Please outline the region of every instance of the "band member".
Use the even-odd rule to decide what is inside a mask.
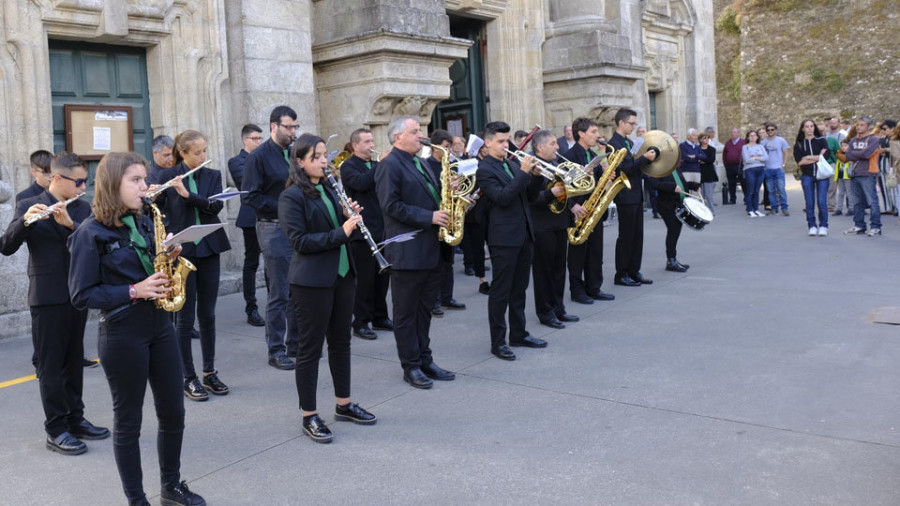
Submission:
[[[177,314],[176,323],[184,369],[184,393],[190,400],[203,401],[208,400],[208,391],[216,395],[226,395],[230,390],[219,378],[215,368],[216,318],[215,311],[218,294],[220,274],[220,254],[231,249],[225,230],[219,229],[196,242],[184,243],[182,256],[194,264],[198,271],[188,276],[185,291],[185,304]],[[174,144],[175,166],[161,173],[160,184],[171,182],[172,186],[157,196],[156,202],[169,221],[168,230],[176,234],[194,225],[221,223],[217,217],[225,205],[223,201],[209,198],[222,191],[221,171],[205,167],[185,178],[181,176],[194,169],[207,160],[207,141],[203,134],[194,130],[187,130],[176,136]],[[203,361],[203,376],[202,383],[198,379],[193,362],[191,341],[195,315],[199,321],[199,330]]]
[[[658,209],[667,229],[665,244],[667,261],[665,270],[675,272],[686,272],[690,266],[679,262],[677,258],[677,244],[682,228],[682,222],[676,217],[675,210],[680,204],[685,190],[694,191],[699,190],[701,182],[685,182],[680,168],[668,176],[660,178],[648,177],[648,182],[652,188],[656,190],[658,195]],[[679,177],[681,184],[676,180],[675,175]]]
[[[289,148],[299,127],[296,112],[288,106],[277,106],[270,115],[270,139],[252,152],[246,159],[241,190],[249,191],[242,202],[255,210],[257,219],[256,230],[259,243],[264,259],[265,274],[267,279],[266,336],[270,366],[283,370],[293,370],[296,364],[287,356],[296,356],[299,336],[293,309],[289,303],[289,286],[287,279],[291,255],[291,250],[277,216],[278,199],[289,176]]]
[[[632,143],[628,138],[636,125],[636,112],[630,109],[622,108],[615,114],[616,130],[608,144],[615,150],[625,148],[628,152],[617,170],[617,174],[625,173],[631,183],[631,189],[625,189],[618,193],[614,200],[617,206],[619,222],[619,235],[616,245],[616,266],[615,285],[634,287],[653,283],[640,273],[643,241],[643,189],[641,168],[656,159],[656,151],[648,149],[642,157],[635,159],[631,152]]]
[[[34,178],[34,182],[27,188],[18,193],[15,198],[16,205],[22,200],[38,196],[48,189],[52,178],[51,173],[51,162],[53,155],[49,152],[45,150],[40,150],[33,152],[30,156],[30,170],[31,174]]]
[[[541,324],[558,329],[566,328],[563,322],[579,322],[579,317],[566,313],[563,299],[565,287],[566,265],[566,256],[568,244],[567,228],[575,225],[572,218],[574,212],[571,208],[557,214],[550,210],[549,204],[565,193],[565,188],[559,184],[548,189],[542,189],[537,198],[531,205],[531,210],[535,229],[534,256],[532,266],[532,273],[534,280],[534,296],[536,312]],[[558,147],[557,140],[549,130],[540,130],[533,136],[532,147],[537,158],[549,164],[556,165]]]
[[[61,203],[82,193],[87,179],[86,163],[77,154],[62,152],[51,161],[49,177],[49,188],[35,196],[17,202],[15,215],[6,232],[0,239],[0,254],[11,256],[25,243],[29,252],[28,274],[29,282],[28,301],[32,318],[32,335],[40,396],[45,415],[46,447],[61,454],[76,455],[88,451],[81,439],[94,440],[108,438],[108,429],[94,426],[84,418],[84,405],[82,401],[83,373],[83,341],[87,312],[74,308],[70,301],[67,283],[69,271],[69,254],[66,243],[70,235],[91,213],[89,203],[78,199],[66,205]],[[25,221],[43,215],[54,205],[52,212],[30,224]]]
[[[474,206],[466,214],[464,221],[464,233],[461,245],[463,252],[464,269],[465,274],[478,277],[479,286],[478,290],[480,294],[489,295],[490,285],[486,278],[486,272],[491,268],[485,264],[485,250],[488,203],[485,199],[479,198]],[[481,161],[486,155],[486,149],[482,145],[476,157]],[[471,195],[480,194],[476,179],[476,187]],[[479,132],[478,138],[482,136],[484,132]]]
[[[467,305],[456,301],[453,297],[454,280],[453,265],[454,255],[451,255],[448,261],[444,261],[440,292],[436,300],[431,314],[435,317],[444,317],[444,310],[465,310]],[[437,181],[441,181],[442,162],[444,151],[437,149],[433,149],[427,161],[432,177]],[[431,135],[430,140],[432,147],[436,145],[449,150],[454,139],[447,130],[437,129]]]
[[[463,137],[457,136],[452,136],[451,152],[451,156],[457,160],[461,160],[469,158],[468,154],[465,151],[466,144]]]
[[[355,262],[357,281],[352,328],[353,334],[363,339],[372,340],[377,338],[376,330],[392,331],[394,326],[388,315],[386,300],[390,277],[387,272],[378,273],[379,267],[366,241],[359,237],[350,241],[350,250]],[[362,217],[374,241],[378,244],[384,240],[384,220],[375,190],[375,176],[378,162],[371,159],[374,146],[372,131],[362,128],[354,131],[349,138],[353,155],[341,164],[341,180],[348,196],[358,202],[363,209]]]
[[[259,313],[256,295],[256,276],[259,266],[260,250],[256,232],[256,217],[253,208],[243,203],[244,198],[242,195],[240,208],[234,225],[242,230],[245,248],[242,273],[242,281],[243,295],[248,324],[259,327],[265,326],[265,321]],[[228,169],[237,188],[241,188],[243,179],[244,165],[249,154],[262,144],[262,131],[260,127],[254,124],[247,124],[242,128],[241,137],[243,148],[237,155],[228,161]]]
[[[175,164],[173,152],[174,142],[172,138],[166,135],[159,135],[152,140],[152,157],[148,171],[148,180],[151,184],[159,182],[163,172],[167,169],[172,168]]]
[[[615,296],[602,291],[603,274],[602,270],[603,258],[603,226],[596,226],[585,243],[581,245],[569,245],[568,257],[569,287],[572,301],[584,304],[592,304],[594,300],[614,300]],[[584,166],[597,156],[591,149],[597,146],[599,135],[598,124],[592,119],[581,117],[573,121],[572,128],[575,144],[563,155],[566,159]],[[572,198],[574,214],[580,215],[586,212],[581,205],[588,197],[588,195]],[[602,167],[598,166],[593,173],[597,181],[602,174]]]
[[[287,189],[279,196],[279,219],[293,251],[288,277],[300,339],[295,375],[304,432],[317,443],[330,443],[334,435],[317,413],[316,395],[319,363],[324,341],[328,340],[328,358],[336,400],[335,418],[365,425],[376,424],[376,417],[350,400],[350,326],[355,294],[355,270],[348,245],[362,218],[359,214],[359,206],[352,200],[347,201],[357,214],[350,217],[323,173],[327,163],[325,142],[313,134],[303,134],[294,143],[291,153],[291,174]]]
[[[484,199],[490,202],[488,219],[487,240],[494,269],[488,304],[492,354],[503,360],[515,360],[516,356],[507,344],[507,332],[506,315],[508,308],[509,318],[509,345],[542,348],[547,347],[547,342],[529,335],[525,328],[525,304],[534,244],[534,225],[532,221],[529,202],[535,201],[543,184],[543,178],[532,177],[531,171],[535,166],[534,158],[529,155],[521,165],[516,161],[506,161],[508,143],[510,138],[510,126],[503,122],[491,122],[485,126],[484,140],[488,155],[480,161],[476,174]]]
[[[406,233],[417,233],[411,240],[389,243],[385,250],[386,258],[392,265],[391,274],[394,332],[405,381],[415,388],[427,389],[433,386],[432,380],[454,380],[456,375],[439,367],[433,361],[429,335],[432,309],[440,287],[442,269],[441,256],[452,255],[452,250],[438,241],[438,228],[449,224],[449,212],[440,209],[440,182],[433,179],[423,161],[414,155],[421,149],[421,128],[417,116],[398,116],[388,124],[388,138],[394,149],[382,160],[376,171],[376,192],[384,214],[385,236],[390,237]]]
[[[185,481],[180,481],[180,459],[184,426],[184,399],[182,395],[182,369],[178,342],[170,315],[156,306],[154,299],[166,297],[168,280],[163,273],[153,272],[156,249],[153,221],[140,213],[146,191],[147,163],[138,153],[112,153],[104,156],[96,170],[93,214],[75,231],[70,240],[71,263],[69,287],[74,307],[81,309],[100,309],[98,350],[113,398],[114,416],[114,455],[126,497],[131,505],[149,505],[143,489],[139,441],[145,392],[148,380],[153,394],[158,423],[157,441],[163,504],[201,506],[207,504],[200,496],[190,491]],[[168,254],[174,258],[183,249],[178,245]]]

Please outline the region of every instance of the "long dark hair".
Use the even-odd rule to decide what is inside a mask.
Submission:
[[[323,139],[313,134],[305,133],[296,139],[293,144],[290,153],[290,176],[286,183],[286,187],[293,185],[297,186],[303,191],[304,195],[310,198],[320,198],[320,194],[311,181],[308,175],[299,165],[297,160],[305,158],[310,152],[314,152],[318,144],[326,142]]]
[[[796,143],[800,143],[805,139],[805,135],[803,129],[804,125],[808,122],[812,122],[814,126],[814,132],[813,137],[816,138],[822,137],[822,134],[817,124],[811,119],[807,118],[807,119],[802,120],[800,125],[796,139]]]

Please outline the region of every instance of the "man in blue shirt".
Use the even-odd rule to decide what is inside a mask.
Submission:
[[[765,126],[767,137],[759,143],[766,149],[768,157],[765,163],[764,177],[769,191],[769,197],[773,214],[778,214],[779,206],[784,216],[789,216],[788,205],[785,186],[785,175],[784,171],[785,161],[789,157],[790,146],[785,139],[777,135],[777,126],[773,123],[767,123]]]

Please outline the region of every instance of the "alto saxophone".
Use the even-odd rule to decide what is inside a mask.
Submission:
[[[577,218],[574,227],[568,229],[567,237],[571,245],[580,245],[586,242],[588,238],[617,194],[625,188],[631,189],[631,185],[627,176],[623,172],[610,185],[609,182],[617,168],[625,158],[627,154],[627,150],[623,148],[608,156],[609,163],[588,199],[583,205],[586,212],[582,218]]]
[[[473,201],[469,195],[475,190],[476,176],[467,176],[452,170],[454,165],[458,165],[458,161],[452,165],[449,160],[449,150],[434,144],[430,147],[443,151],[441,177],[441,195],[440,210],[447,210],[450,215],[450,221],[448,225],[439,229],[439,240],[444,242],[451,246],[456,246],[462,241],[464,230],[464,224],[466,212]]]
[[[155,204],[147,200],[153,212],[155,248],[156,254],[154,260],[154,270],[165,274],[168,280],[165,287],[171,289],[165,297],[155,299],[156,306],[168,312],[176,312],[181,310],[186,300],[185,288],[187,279],[191,271],[197,271],[196,267],[189,261],[183,257],[169,258],[165,247],[166,231],[163,222],[164,216]]]

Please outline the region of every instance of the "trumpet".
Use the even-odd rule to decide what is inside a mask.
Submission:
[[[58,202],[48,207],[44,210],[37,214],[32,215],[32,216],[24,221],[25,226],[28,226],[50,215],[60,207],[63,207],[76,200],[82,197],[85,193],[81,193],[73,197],[62,202]]]
[[[535,170],[550,182],[547,187],[548,191],[556,186],[562,186],[566,192],[548,205],[550,209],[555,214],[561,214],[567,207],[567,200],[572,197],[588,194],[593,191],[596,183],[592,173],[579,164],[570,161],[566,161],[556,166],[546,162],[535,156],[534,158],[537,163]],[[511,151],[507,149],[507,153],[521,162],[529,155],[521,150]]]
[[[152,199],[166,190],[172,186],[172,179],[164,184],[159,186],[155,190],[146,192],[146,198]],[[190,175],[211,163],[211,159],[204,162],[195,168],[181,175],[180,177],[184,178]]]
[[[372,155],[371,161],[378,162],[380,162],[380,152],[373,148],[369,149]]]

